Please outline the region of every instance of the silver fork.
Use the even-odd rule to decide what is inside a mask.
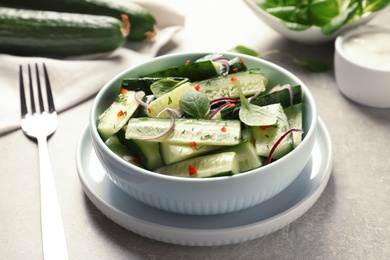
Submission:
[[[43,66],[44,77],[46,88],[45,95],[41,86],[38,65],[35,63],[36,79],[36,87],[34,91],[30,65],[28,65],[29,90],[30,94],[29,103],[29,110],[26,99],[23,76],[22,66],[19,67],[20,94],[21,102],[21,127],[26,136],[37,140],[39,152],[40,178],[41,200],[41,225],[42,233],[43,255],[45,260],[56,259],[68,259],[68,253],[66,239],[56,189],[51,167],[47,144],[47,140],[56,130],[58,126],[58,119],[54,104],[49,78],[45,64]],[[36,99],[36,90],[38,93],[38,98],[39,108],[35,107]],[[47,105],[44,104],[44,95],[47,100]]]

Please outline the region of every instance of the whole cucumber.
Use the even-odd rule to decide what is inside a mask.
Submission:
[[[31,10],[8,8],[0,8],[0,52],[22,55],[63,56],[67,56],[92,54],[111,51],[119,47],[124,41],[129,32],[127,17],[123,15],[123,21],[107,16],[103,16],[45,11]]]
[[[0,0],[0,6],[5,6],[17,8],[26,8],[30,9],[63,12],[79,13],[110,16],[115,18],[120,19],[121,15],[125,13],[128,17],[131,25],[131,32],[128,36],[128,40],[138,41],[153,37],[156,33],[155,29],[156,21],[153,15],[146,9],[139,5],[128,0],[52,0],[48,1],[20,0]]]

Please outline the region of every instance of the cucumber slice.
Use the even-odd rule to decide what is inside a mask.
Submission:
[[[155,170],[155,172],[167,175],[175,176],[179,177],[196,178],[202,178],[222,176],[232,175],[239,172],[239,165],[238,161],[237,154],[233,152],[227,152],[223,153],[213,154],[194,158],[179,162],[166,166],[161,167]]]
[[[273,126],[261,127],[263,126],[250,126],[252,135],[253,139],[254,137],[256,151],[258,155],[267,157],[271,150],[274,145],[282,135],[290,129],[288,119],[283,110],[283,107],[279,104],[274,104],[267,106],[268,108],[276,111],[274,112],[277,113],[277,124]],[[290,152],[293,148],[293,144],[291,134],[290,134],[279,144],[274,153],[272,157],[274,159],[278,159]]]
[[[116,135],[111,135],[105,142],[105,143],[108,147],[111,150],[117,155],[121,158],[128,162],[130,162],[134,163],[134,157],[127,147],[121,143]]]
[[[186,79],[187,78],[179,77],[174,77],[160,78],[162,77],[154,78],[144,77],[142,78],[124,78],[122,81],[122,88],[124,88],[133,91],[144,91],[146,95],[151,95],[152,93],[150,87],[153,83],[162,79],[167,79],[171,80],[182,81]]]
[[[227,146],[239,144],[241,139],[241,122],[238,120],[208,120],[185,118],[176,118],[174,126],[167,134],[161,137],[150,140],[157,142],[166,142],[176,144],[182,144],[187,145],[191,144],[202,145],[216,145]],[[128,123],[126,133],[126,139],[145,139],[145,137],[149,137],[153,138],[159,136],[169,128],[171,123],[171,119],[165,118],[131,118]]]
[[[239,144],[239,145],[228,148],[223,150],[225,152],[234,152],[237,154],[239,163],[240,171],[241,172],[243,172],[251,170],[262,166],[263,164],[262,160],[261,159],[257,153],[255,148],[253,144],[249,141],[244,141]]]
[[[190,90],[194,90],[194,88],[191,83],[187,82],[171,91],[154,100],[148,104],[148,116],[151,117],[156,117],[164,108],[180,109],[180,99],[183,93]],[[158,116],[161,118],[168,118],[170,117],[168,113],[167,112],[163,112]]]
[[[288,121],[291,129],[303,129],[302,118],[302,109],[303,105],[304,104],[301,103],[297,104],[292,107],[291,106],[283,110],[288,118]],[[293,146],[294,148],[298,146],[301,142],[302,140],[302,136],[303,132],[293,132],[292,135],[293,142]]]
[[[115,101],[98,117],[98,124],[97,128],[100,135],[104,142],[108,138],[119,131],[123,127],[138,108],[139,104],[135,98],[135,93],[137,92],[131,91],[125,91],[127,92],[121,93],[117,96]]]
[[[234,87],[232,80],[231,82],[232,75],[222,75],[220,76],[205,80],[193,82],[193,86],[199,84],[199,88],[198,91],[205,93],[208,97],[210,101],[216,99],[226,97],[235,98],[239,98],[238,88]],[[245,96],[253,95],[260,91],[264,91],[268,80],[261,74],[259,69],[254,69],[246,71],[235,73],[234,76],[238,80],[240,81],[242,90]]]
[[[187,78],[191,81],[197,81],[213,77],[218,75],[222,65],[220,63],[214,62],[208,60],[206,61],[198,62],[194,63],[184,64],[184,60],[182,65],[176,66],[144,75],[143,77],[183,77]]]
[[[151,142],[147,141],[132,139],[128,139],[127,142],[127,146],[134,154],[138,156],[142,164],[145,168],[149,170],[153,170],[164,165],[159,150],[159,144],[155,142]]]
[[[284,107],[282,108],[287,108],[291,106],[290,93],[288,89],[283,89],[283,90],[275,92],[268,94],[264,94],[257,97],[250,102],[255,105],[264,106],[279,103]],[[239,112],[240,104],[236,104],[234,107],[222,109],[220,112],[223,119],[239,119]],[[292,87],[293,93],[293,105],[298,104],[302,102],[303,97],[301,88],[300,84]]]
[[[229,69],[228,73],[231,74],[236,73],[240,71],[245,71],[248,69],[243,61],[243,60],[238,57],[236,57],[228,61],[229,65]],[[225,58],[223,54],[221,53],[213,53],[202,57],[196,60],[195,62],[199,62],[207,60],[212,60],[210,61],[216,60],[220,58]],[[224,67],[223,69],[224,73],[226,70]]]
[[[149,170],[153,170],[164,165],[162,158],[159,151],[159,147],[158,143],[140,140],[130,139],[125,139],[125,134],[127,126],[124,126],[116,135],[121,143],[126,146],[128,150],[129,150],[136,156],[137,156],[144,167]]]
[[[229,74],[232,74],[236,73],[240,71],[244,71],[248,70],[247,66],[245,64],[240,58],[237,57],[232,59],[229,62]]]
[[[197,145],[196,147],[192,147],[187,144],[188,145],[182,145],[172,144],[165,142],[161,142],[160,145],[160,153],[165,164],[166,165],[167,165],[181,161],[198,156],[207,154],[220,148],[222,146],[200,145],[202,146]]]

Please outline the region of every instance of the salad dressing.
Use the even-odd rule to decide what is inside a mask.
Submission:
[[[362,66],[378,70],[390,70],[390,32],[371,32],[369,33],[363,33],[347,38],[343,44],[343,49],[346,56],[352,61]]]

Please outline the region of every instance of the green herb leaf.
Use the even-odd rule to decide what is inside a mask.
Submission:
[[[157,98],[171,91],[184,83],[188,81],[188,79],[181,80],[181,81],[168,78],[163,78],[163,79],[156,81],[155,82],[151,84],[150,89],[155,97]]]
[[[347,1],[333,0],[313,0],[309,1],[305,0],[252,0],[257,6],[280,20],[291,30],[305,30],[313,26],[319,26],[324,35],[331,35],[347,23],[361,19],[364,14],[380,10],[386,7],[390,4],[390,0],[351,0]]]
[[[390,0],[368,0],[367,3],[367,4],[364,8],[363,13],[372,12],[373,12],[377,11],[386,7],[390,4]]]
[[[209,110],[210,104],[210,102],[208,98],[204,93],[193,90],[191,90],[183,93],[180,100],[180,107],[183,112],[195,118],[196,118],[200,119],[205,117]]]
[[[331,21],[323,26],[322,27],[322,33],[326,35],[330,35],[337,31],[338,30],[352,18],[358,9],[359,6],[357,2],[355,2],[348,8],[343,12],[334,17]]]
[[[328,1],[320,0],[315,0],[310,3],[308,11],[308,16],[310,17],[312,24],[320,27],[326,24],[331,21],[333,17],[337,16],[339,13],[339,4],[337,0],[326,0]]]
[[[236,86],[240,96],[241,104],[239,115],[240,120],[245,124],[251,126],[264,126],[273,125],[277,123],[277,116],[271,111],[268,108],[255,105],[248,102],[242,91],[239,80],[232,84]]]
[[[264,58],[269,55],[273,54],[278,53],[278,50],[272,50],[260,53],[259,53],[252,49],[244,46],[243,45],[239,45],[234,48],[229,50],[230,52],[234,52],[248,55],[256,57]]]
[[[234,48],[228,51],[239,53],[248,55],[258,57],[260,56],[260,53],[257,52],[252,49],[249,48],[242,45],[239,45]]]
[[[293,62],[299,65],[306,67],[311,71],[316,72],[324,72],[328,71],[328,65],[325,63],[317,61],[305,60],[293,59]]]

